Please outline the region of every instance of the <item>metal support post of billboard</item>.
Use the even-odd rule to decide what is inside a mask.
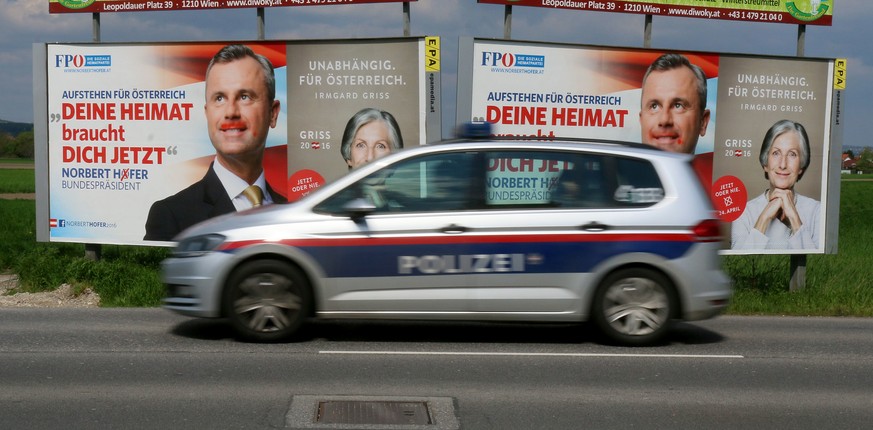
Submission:
[[[802,290],[805,286],[806,276],[807,256],[804,254],[790,254],[790,273],[789,291],[792,292]],[[805,36],[806,28],[805,24],[800,24],[798,27],[797,42],[797,57],[804,57],[805,43]]]
[[[646,14],[644,24],[644,48],[651,48],[651,38],[653,22],[653,15],[649,14]]]
[[[806,264],[807,256],[804,254],[791,254],[790,266],[791,276],[789,286],[789,291],[793,292],[801,290],[805,287],[806,275]]]
[[[263,7],[257,7],[257,26],[258,40],[265,40],[265,13]]]
[[[797,46],[797,57],[804,57],[805,44],[805,40],[806,26],[807,25],[803,24],[798,25]]]
[[[411,29],[410,24],[411,20],[410,7],[408,0],[403,3],[403,33],[404,37],[409,37],[411,34]]]
[[[504,39],[508,40],[511,39],[511,31],[512,9],[512,5],[506,5],[504,15]]]
[[[96,244],[86,243],[84,246],[84,257],[89,260],[96,261],[100,259],[101,255],[101,244]],[[94,42],[100,42],[101,38],[100,19],[100,13],[92,13],[92,38]]]
[[[97,244],[85,243],[84,257],[88,260],[94,261],[98,261],[101,259],[102,249],[101,244]]]
[[[92,13],[92,38],[94,42],[100,42],[100,13]]]

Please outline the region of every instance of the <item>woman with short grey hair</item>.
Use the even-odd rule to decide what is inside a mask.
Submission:
[[[353,115],[349,120],[345,128],[341,145],[341,150],[343,157],[350,169],[355,168],[395,151],[403,148],[403,141],[400,129],[394,117],[389,112],[373,108],[364,108]]]
[[[808,134],[802,124],[789,120],[779,120],[768,129],[762,142],[759,160],[770,186],[763,194],[749,201],[742,215],[732,223],[732,249],[816,249],[820,246],[818,234],[820,227],[821,207],[819,201],[799,194],[794,190],[796,183],[800,180],[810,164],[810,148]]]

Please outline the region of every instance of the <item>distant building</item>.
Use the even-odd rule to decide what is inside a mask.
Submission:
[[[849,153],[843,153],[841,160],[841,173],[845,174],[854,173],[857,168],[857,162],[860,156],[851,157]]]

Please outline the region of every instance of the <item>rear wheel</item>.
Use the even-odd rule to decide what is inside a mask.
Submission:
[[[632,268],[618,271],[607,277],[601,284],[595,294],[592,309],[592,318],[602,333],[611,340],[626,345],[648,345],[658,342],[666,334],[670,320],[677,305],[672,285],[666,277],[658,272],[643,268]]]
[[[300,270],[286,263],[274,260],[259,260],[246,263],[234,271],[225,287],[223,305],[225,314],[229,319],[235,331],[245,340],[260,342],[266,342],[284,340],[295,334],[310,313],[311,305],[311,286]]]

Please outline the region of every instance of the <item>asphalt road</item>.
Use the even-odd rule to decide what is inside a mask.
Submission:
[[[309,326],[305,340],[293,343],[260,345],[236,342],[223,322],[184,318],[160,309],[24,309],[0,308],[0,428],[69,429],[73,428],[224,429],[236,428],[541,429],[749,429],[772,428],[811,429],[870,429],[873,421],[873,319],[721,317],[708,321],[678,325],[666,345],[649,348],[623,348],[600,344],[587,326],[566,325],[324,322]],[[348,400],[350,405],[408,402],[429,407],[437,422],[415,425],[367,425],[314,423],[315,405],[327,400]]]

